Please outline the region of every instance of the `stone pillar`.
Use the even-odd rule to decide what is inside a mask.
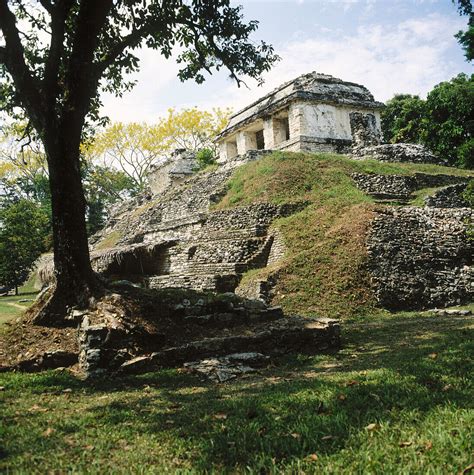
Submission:
[[[286,135],[286,128],[285,121],[281,119],[273,119],[273,141],[275,145],[279,144],[287,140]]]
[[[271,117],[269,117],[264,120],[264,126],[263,130],[264,134],[265,148],[268,149],[273,149],[275,145],[274,138],[274,119]]]
[[[237,134],[237,150],[239,155],[243,155],[250,150],[257,150],[256,136],[255,133],[251,132],[242,131]]]
[[[295,103],[290,105],[289,112],[289,121],[290,137],[297,137],[301,135],[303,131],[304,125],[304,108],[303,104]]]
[[[237,146],[236,142],[232,141],[223,141],[225,142],[221,142],[219,152],[219,162],[226,162],[226,161],[231,159],[237,155]]]

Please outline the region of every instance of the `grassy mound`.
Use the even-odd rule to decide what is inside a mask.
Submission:
[[[249,272],[244,278],[244,282],[264,278],[273,272],[278,274],[274,303],[282,306],[287,313],[312,314],[334,317],[348,317],[371,312],[375,306],[375,300],[370,289],[369,277],[364,267],[366,257],[365,240],[366,232],[376,205],[372,199],[357,189],[350,176],[354,172],[384,174],[411,175],[418,172],[434,174],[470,175],[466,171],[432,165],[383,163],[373,160],[356,161],[340,155],[324,154],[310,154],[281,152],[272,154],[238,168],[231,179],[227,193],[216,207],[220,209],[263,201],[279,204],[304,201],[310,203],[304,210],[287,218],[281,219],[274,224],[283,234],[287,248],[286,257],[277,268],[267,268]]]

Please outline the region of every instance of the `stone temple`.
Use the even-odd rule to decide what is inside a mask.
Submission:
[[[363,116],[372,136],[377,138],[373,144],[380,143],[381,130],[380,125],[380,110],[384,107],[383,103],[375,101],[373,96],[366,87],[327,75],[312,72],[285,83],[268,94],[231,116],[229,123],[216,140],[219,147],[219,162],[224,163],[251,150],[275,150],[321,152],[348,152],[353,144],[353,117]]]

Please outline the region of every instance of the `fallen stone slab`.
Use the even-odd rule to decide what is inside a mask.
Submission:
[[[431,312],[429,313],[433,313],[440,316],[468,316],[472,315],[472,311],[467,309],[434,309],[429,311]]]
[[[45,351],[42,355],[27,359],[22,360],[10,367],[2,367],[2,371],[11,371],[34,372],[50,369],[54,369],[64,367],[64,368],[72,366],[78,362],[78,354],[73,352],[62,350],[55,350],[53,351]]]
[[[222,357],[184,363],[184,368],[189,371],[217,383],[225,382],[246,374],[256,372],[255,366],[261,367],[268,364],[270,358],[261,353],[253,352],[245,352],[228,355]]]

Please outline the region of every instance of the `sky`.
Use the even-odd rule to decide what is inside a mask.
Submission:
[[[103,95],[103,112],[114,121],[155,121],[171,107],[180,108],[196,107],[209,110],[215,107],[229,107],[236,111],[286,81],[308,72],[315,71],[365,85],[373,94],[376,100],[386,101],[396,93],[409,93],[424,96],[438,83],[450,79],[461,72],[474,73],[473,66],[464,60],[463,52],[453,35],[467,25],[467,17],[460,17],[451,0],[337,0],[249,1],[232,2],[242,4],[245,18],[259,20],[259,28],[252,38],[271,43],[282,60],[264,76],[265,84],[258,88],[255,83],[248,82],[249,88],[237,86],[223,69],[209,78],[201,86],[192,81],[181,83],[177,77],[178,66],[175,61],[162,59],[157,52],[145,49],[140,51],[141,71],[133,77],[137,82],[135,89],[120,98]]]

